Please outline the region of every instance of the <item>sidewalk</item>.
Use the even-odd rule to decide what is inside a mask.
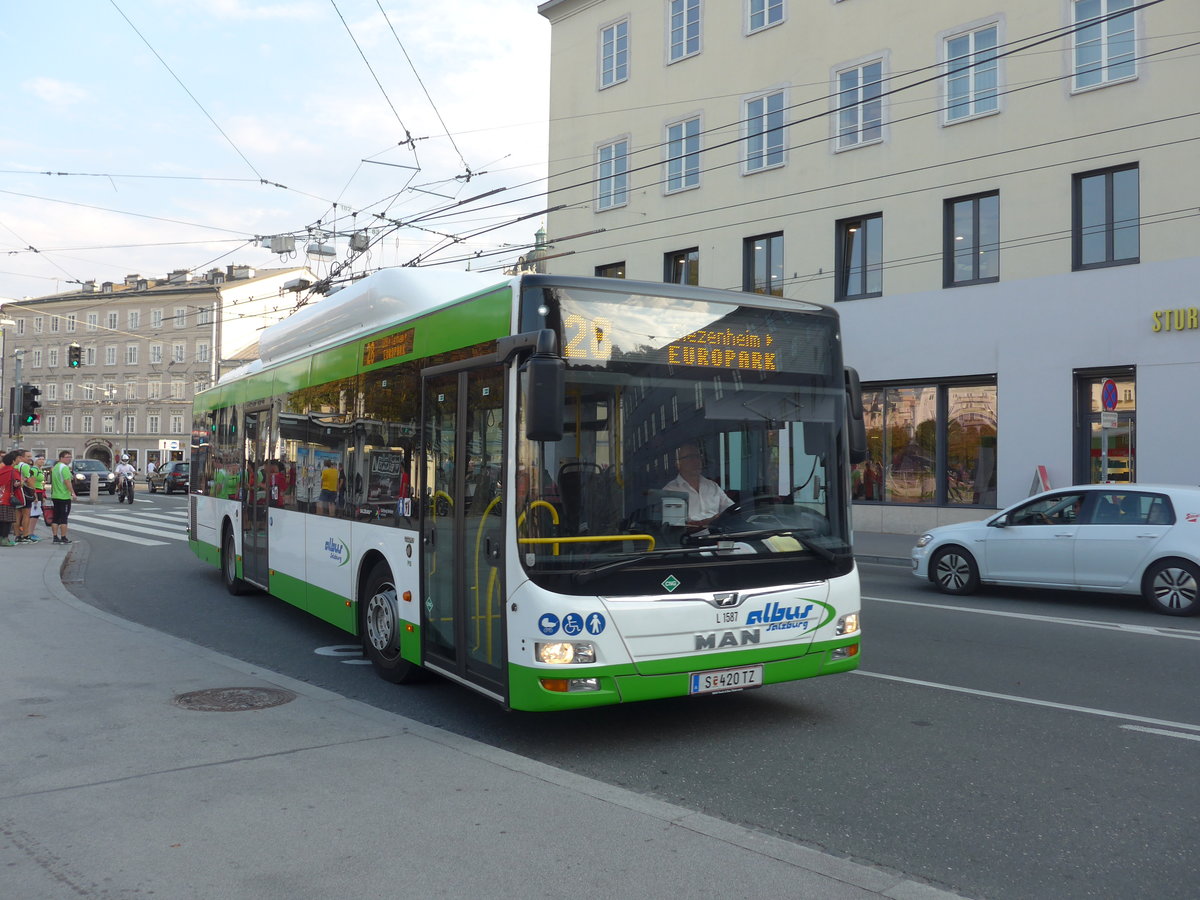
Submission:
[[[67,557],[87,548],[55,546],[48,537],[36,544],[0,549],[4,580],[0,609],[0,860],[4,897],[73,900],[80,897],[281,900],[345,896],[538,897],[580,891],[599,897],[633,897],[667,892],[679,897],[894,898],[898,900],[943,900],[952,896],[889,871],[864,866],[558,769],[389,713],[100,612],[71,596],[59,575]],[[174,701],[187,692],[250,688],[249,695],[218,694],[215,701],[283,699],[271,708],[214,712],[183,708]]]

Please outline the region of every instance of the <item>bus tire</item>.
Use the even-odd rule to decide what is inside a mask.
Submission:
[[[392,683],[403,684],[417,680],[421,672],[420,667],[403,658],[400,651],[400,631],[396,589],[389,567],[380,561],[370,570],[360,597],[360,630],[364,654],[380,677]]]
[[[226,528],[222,539],[221,560],[221,570],[224,583],[229,595],[240,596],[248,593],[249,587],[247,583],[237,576],[237,565],[236,548],[232,531]]]

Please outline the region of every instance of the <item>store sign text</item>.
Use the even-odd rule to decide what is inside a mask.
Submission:
[[[1192,330],[1200,328],[1200,308],[1193,307],[1168,310],[1157,310],[1152,312],[1152,331],[1156,333],[1162,331],[1175,331]]]

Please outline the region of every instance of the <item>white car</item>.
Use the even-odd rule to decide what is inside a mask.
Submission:
[[[1156,612],[1180,616],[1200,614],[1200,488],[1141,484],[1096,484],[1071,487],[1040,493],[981,521],[937,527],[922,535],[911,552],[913,573],[948,594],[969,594],[983,583],[1142,595]]]

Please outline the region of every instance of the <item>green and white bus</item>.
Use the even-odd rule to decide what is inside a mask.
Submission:
[[[377,272],[309,305],[261,334],[260,357],[194,398],[189,537],[195,555],[219,567],[230,592],[262,589],[361,638],[365,655],[383,678],[401,683],[429,670],[517,710],[553,710],[739,689],[852,670],[858,666],[860,589],[851,549],[850,456],[865,450],[857,376],[843,366],[837,314],[822,306],[759,295],[617,279],[526,275],[514,277],[405,268]],[[682,481],[685,456],[705,480],[690,492]],[[707,495],[721,514],[702,518],[693,506]]]

